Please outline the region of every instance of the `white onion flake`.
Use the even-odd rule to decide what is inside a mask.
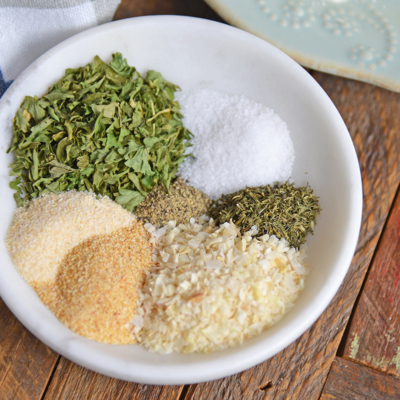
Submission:
[[[303,261],[306,250],[290,248],[286,240],[266,235],[257,239],[248,235],[239,237],[237,227],[232,223],[227,223],[215,228],[214,220],[202,216],[198,224],[193,221],[177,226],[173,223],[169,223],[163,228],[156,230],[150,225],[145,226],[152,235],[153,253],[155,265],[147,274],[145,282],[141,289],[137,314],[131,324],[134,338],[149,350],[161,353],[182,352],[212,352],[241,344],[245,340],[259,334],[265,329],[275,324],[293,305],[304,286],[304,278],[308,270]]]

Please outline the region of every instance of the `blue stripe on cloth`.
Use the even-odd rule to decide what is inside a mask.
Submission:
[[[2,96],[8,88],[12,83],[14,81],[8,81],[6,82],[3,76],[1,69],[0,70],[0,99]]]

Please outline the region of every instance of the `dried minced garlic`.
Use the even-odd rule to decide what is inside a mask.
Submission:
[[[139,296],[140,304],[132,324],[134,337],[149,350],[162,353],[181,352],[212,352],[237,345],[249,338],[259,334],[266,328],[275,324],[292,306],[304,286],[304,278],[307,273],[307,268],[303,262],[305,255],[304,247],[299,250],[289,247],[286,240],[266,235],[256,239],[251,236],[257,233],[256,227],[242,236],[234,223],[225,223],[216,228],[213,220],[203,216],[197,225],[192,218],[189,224],[176,225],[173,221],[158,230],[151,223],[145,226],[152,236],[154,267],[149,271]]]

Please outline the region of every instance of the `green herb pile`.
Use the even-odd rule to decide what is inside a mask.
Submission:
[[[185,147],[190,146],[191,134],[182,124],[179,104],[174,99],[174,92],[178,87],[166,81],[159,72],[149,71],[144,79],[134,68],[129,66],[120,53],[115,53],[109,66],[97,56],[91,64],[75,69],[67,69],[64,77],[49,89],[47,94],[40,98],[26,96],[14,119],[14,137],[12,146],[7,150],[14,152],[16,159],[11,165],[12,173],[16,178],[9,186],[18,192],[13,196],[20,207],[29,200],[49,192],[59,192],[74,189],[82,191],[91,190],[102,195],[107,195],[131,212],[157,184],[162,183],[168,190],[171,179],[175,177],[178,167],[184,158]]]
[[[294,247],[299,247],[305,240],[307,234],[313,231],[317,214],[318,216],[321,210],[318,199],[309,186],[295,188],[293,184],[286,183],[281,185],[247,188],[229,195],[223,195],[219,200],[214,201],[209,211],[209,215],[215,220],[218,225],[231,220],[237,225],[242,232],[248,231],[252,226],[258,225],[258,236],[266,234],[275,235],[279,238],[284,238]]]

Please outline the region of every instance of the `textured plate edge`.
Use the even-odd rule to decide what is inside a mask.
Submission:
[[[391,91],[400,92],[400,80],[391,79],[379,74],[366,71],[361,71],[347,65],[333,62],[323,58],[309,57],[267,36],[257,30],[250,27],[249,24],[242,20],[224,4],[219,0],[204,0],[211,8],[227,22],[231,25],[244,30],[268,42],[282,51],[304,67],[330,74],[367,83],[372,84]]]

